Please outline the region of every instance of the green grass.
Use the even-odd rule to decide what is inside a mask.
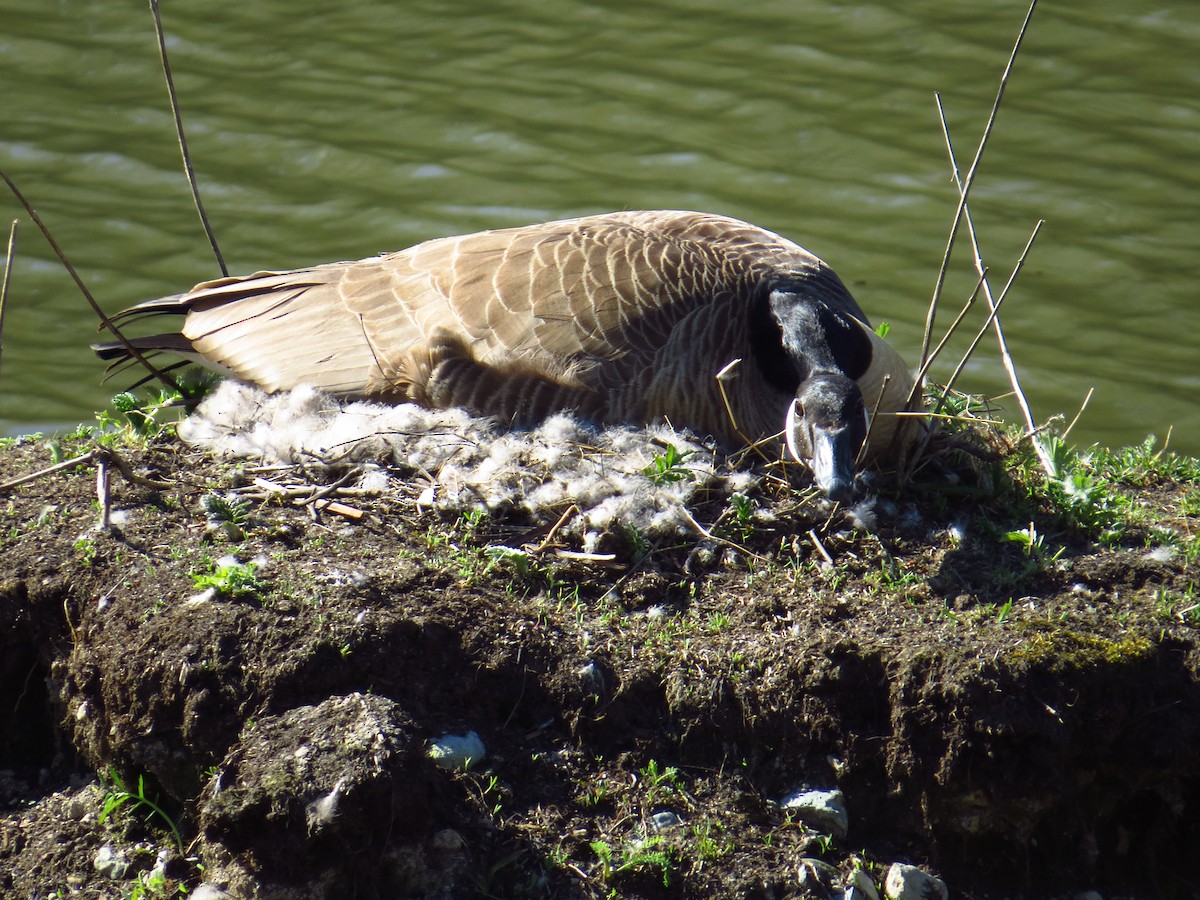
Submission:
[[[223,597],[231,599],[253,599],[260,596],[263,586],[256,572],[257,565],[252,562],[245,563],[232,562],[223,564],[213,563],[213,571],[206,573],[191,572],[191,577],[196,588],[202,591],[211,589]]]
[[[114,768],[109,767],[106,776],[102,775],[102,783],[105,783],[105,794],[98,820],[102,825],[116,810],[129,803],[135,811],[142,810],[149,819],[157,816],[169,829],[181,856],[186,854],[181,834],[175,822],[156,801],[146,795],[143,776],[139,775],[136,790],[131,792]]]

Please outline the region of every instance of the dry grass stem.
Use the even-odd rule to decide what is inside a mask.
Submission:
[[[891,378],[890,374],[884,376],[876,399],[870,413],[866,435],[856,457],[855,462],[856,466],[860,463],[866,452],[875,423],[879,407],[881,404],[887,387],[890,382]]]
[[[966,178],[959,187],[959,201],[946,243],[946,251],[942,255],[942,266],[937,272],[937,281],[934,287],[934,295],[929,303],[929,312],[925,319],[925,332],[920,349],[920,368],[924,367],[926,358],[929,354],[929,345],[934,329],[934,320],[937,315],[937,302],[940,298],[950,264],[950,255],[954,250],[954,239],[958,234],[964,208],[982,158],[996,120],[1013,65],[1033,16],[1033,10],[1038,6],[1038,0],[1033,0],[1013,44],[1013,50],[1008,56],[1008,62],[1000,76],[1000,85],[996,91],[996,99],[992,104],[990,113],[969,169]]]
[[[835,565],[834,561],[832,557],[825,548],[814,530],[810,529],[807,534],[811,542],[827,564],[831,567]]]
[[[202,225],[223,276],[228,277],[229,272],[204,209],[190,157],[165,43],[165,38],[159,8],[158,0],[150,0],[149,4],[153,15],[163,70],[175,124],[185,172]]]
[[[66,460],[40,470],[8,480],[0,485],[0,493],[74,466],[89,463],[95,458],[97,451],[94,450],[74,458]]]
[[[1065,441],[1072,430],[1081,417],[1087,406],[1094,392],[1094,388],[1089,388],[1083,400],[1079,409],[1071,421],[1062,434],[1062,439]]]
[[[1032,0],[1001,77],[994,103],[968,172],[959,189],[959,199],[928,311],[918,369],[924,369],[931,341],[937,308],[944,285],[955,240],[970,190],[994,125],[1013,65],[1037,4],[1037,0]],[[910,410],[920,388],[921,382],[917,380],[907,405]]]
[[[981,275],[977,281],[975,287],[949,328],[926,360],[924,366],[917,374],[917,383],[923,383],[930,367],[940,354],[950,339],[964,320],[977,298],[986,274],[985,269],[985,275]]]
[[[18,228],[18,220],[13,220],[7,247],[3,278],[0,284],[0,358],[2,358],[3,350],[4,318],[16,245],[16,239]]]
[[[5,183],[38,228],[63,266],[100,320],[101,326],[115,336],[125,350],[153,376],[169,388],[184,397],[188,396],[182,388],[167,372],[156,367],[126,338],[120,329],[102,309],[43,221],[24,195],[8,175],[0,169],[0,177]]]
[[[687,508],[680,506],[680,512],[683,517],[696,531],[699,535],[708,540],[730,547],[747,556],[764,563],[769,562],[768,558],[755,553],[744,546],[716,535],[711,532],[698,522]]]
[[[531,552],[536,555],[543,553],[550,545],[559,532],[573,516],[582,512],[577,505],[571,504],[549,530],[544,538]]]
[[[97,470],[96,481],[97,497],[100,508],[100,514],[99,529],[108,531],[111,525],[110,471],[107,460],[102,456],[97,459]]]
[[[1020,385],[1014,361],[1008,347],[1001,322],[997,314],[999,303],[994,297],[987,278],[977,234],[964,193],[961,200],[963,218],[966,223],[972,248],[975,268],[980,277],[985,298],[991,311],[990,318],[995,329],[1001,357],[1026,423],[1028,433],[1032,434],[1036,429],[1030,406]],[[937,107],[953,175],[956,184],[963,192],[963,184],[940,97],[937,97]],[[1017,274],[1020,270],[1039,229],[1043,223],[1039,220],[1002,294],[1006,294]],[[1045,470],[1050,474],[1052,467],[1044,449],[1035,445],[1035,449]]]

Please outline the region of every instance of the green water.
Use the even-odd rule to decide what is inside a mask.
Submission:
[[[955,199],[932,95],[941,91],[963,166],[969,162],[1025,6],[996,0],[831,5],[803,2],[436,2],[328,4],[300,0],[167,2],[162,9],[191,149],[212,223],[233,273],[292,267],[397,249],[432,236],[623,208],[692,208],[738,216],[790,236],[835,265],[872,318],[892,323],[891,340],[914,362]],[[1096,390],[1073,439],[1121,446],[1173,430],[1172,447],[1200,454],[1200,309],[1193,286],[1200,259],[1200,4],[1172,4],[1144,13],[1126,0],[1071,4],[1042,1],[1018,61],[971,200],[987,263],[999,288],[1038,218],[1047,222],[1003,310],[1003,323],[1036,418],[1075,413],[1089,388]],[[182,177],[149,10],[135,0],[0,0],[0,163],[28,194],[106,310],[177,291],[218,274]],[[29,222],[22,222],[0,363],[0,430],[11,432],[88,420],[113,392],[87,348],[95,319]],[[990,341],[970,361],[965,387],[998,396],[1009,384]],[[940,321],[947,324],[975,282],[966,248],[956,256]],[[0,197],[0,228],[19,213],[8,195]]]

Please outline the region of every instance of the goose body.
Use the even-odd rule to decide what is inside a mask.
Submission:
[[[901,357],[870,329],[867,317],[828,265],[786,238],[734,219],[692,212],[639,210],[429,240],[408,249],[367,259],[204,282],[187,293],[134,306],[120,317],[173,313],[186,315],[180,332],[135,339],[138,349],[179,352],[273,392],[306,383],[337,395],[416,403],[435,408],[455,406],[524,423],[567,408],[597,423],[643,423],[665,419],[734,446],[763,440],[811,464],[819,487],[837,500],[846,497],[867,428],[868,410],[876,413],[863,459],[887,457],[905,437],[897,415],[913,383]],[[96,345],[103,359],[127,356],[120,344]],[[716,376],[736,359],[741,361],[723,376],[724,397]]]

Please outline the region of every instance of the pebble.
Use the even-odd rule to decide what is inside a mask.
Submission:
[[[189,900],[231,900],[231,895],[219,887],[210,883],[205,882],[198,886],[189,896]]]
[[[926,873],[918,867],[901,863],[894,863],[888,870],[884,884],[884,892],[888,900],[948,900],[949,895],[947,887],[941,879]]]
[[[675,813],[671,811],[661,811],[653,814],[650,818],[651,825],[657,831],[667,830],[682,824],[682,819]]]
[[[834,886],[840,879],[838,871],[835,867],[819,859],[808,857],[803,857],[798,861],[797,874],[800,887],[810,892],[821,896],[832,897],[834,893]]]
[[[848,831],[848,816],[843,791],[835,790],[806,790],[793,793],[781,801],[782,808],[795,813],[800,820],[816,829],[840,839],[845,837]]]
[[[438,766],[447,769],[468,770],[484,759],[486,755],[485,745],[477,733],[473,730],[464,735],[445,734],[430,743],[428,754]]]
[[[852,873],[846,885],[843,900],[881,900],[878,891],[870,875],[863,869],[857,868]]]
[[[125,853],[109,845],[104,845],[97,852],[93,860],[93,867],[100,876],[117,880],[126,878],[130,868],[130,860]]]
[[[466,840],[459,832],[451,828],[446,828],[438,831],[433,834],[430,841],[432,847],[439,852],[461,852],[466,845]]]

